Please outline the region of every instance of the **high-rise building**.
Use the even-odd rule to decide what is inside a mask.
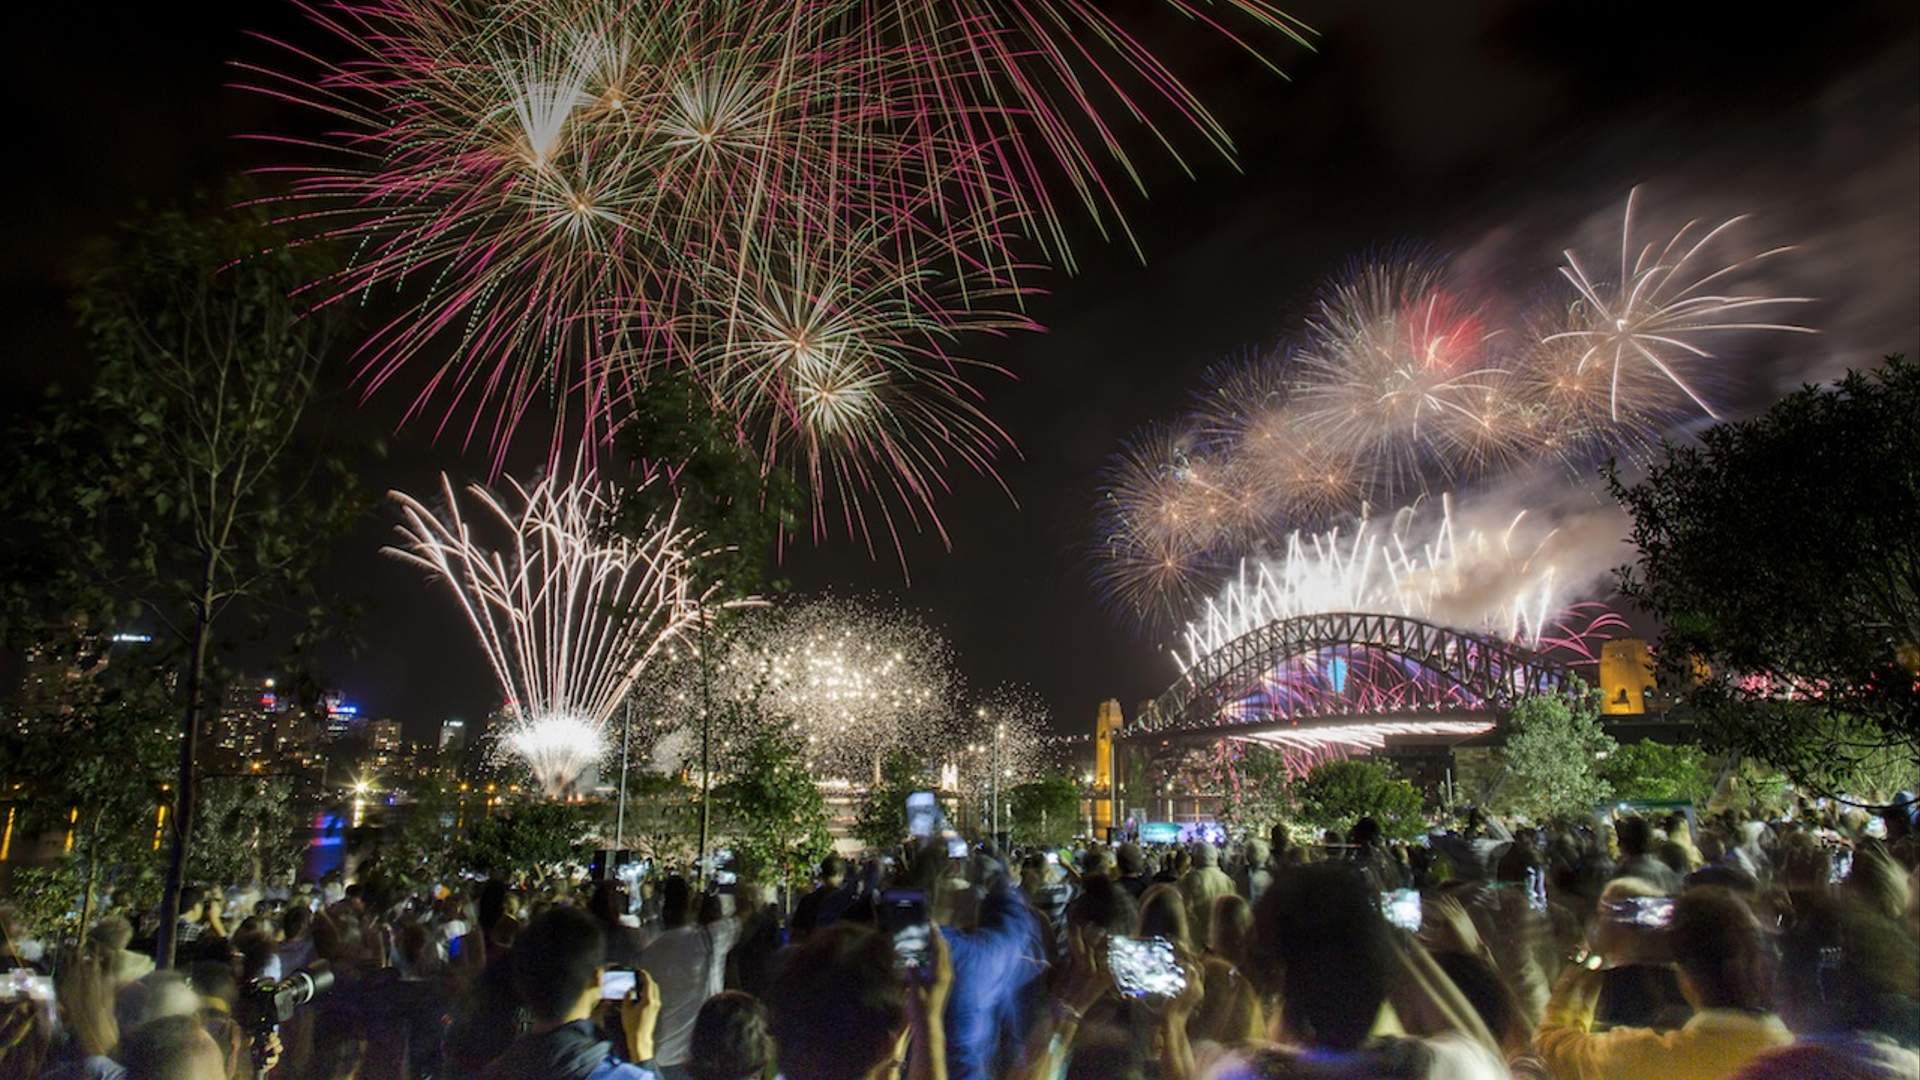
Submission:
[[[376,768],[384,769],[392,767],[399,761],[404,744],[402,726],[398,721],[390,719],[377,719],[366,724],[370,762]]]
[[[220,765],[237,768],[253,765],[265,766],[277,747],[276,725],[281,713],[273,679],[237,678],[226,686],[219,710],[207,723],[205,751]]]
[[[466,722],[459,718],[447,718],[441,725],[438,742],[438,748],[443,754],[450,751],[457,752],[466,746]]]
[[[356,730],[360,723],[358,707],[345,700],[344,696],[337,692],[330,691],[322,696],[324,735],[328,741],[339,739]]]

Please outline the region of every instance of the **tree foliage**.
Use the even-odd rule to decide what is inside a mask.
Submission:
[[[6,596],[0,611],[15,642],[78,619],[111,631],[132,614],[158,630],[166,661],[177,666],[178,726],[186,742],[168,822],[174,855],[166,903],[176,898],[199,804],[192,750],[206,708],[215,648],[258,632],[274,614],[290,614],[288,646],[296,653],[310,646],[340,606],[321,601],[313,573],[332,541],[364,506],[352,470],[311,420],[332,320],[306,311],[293,293],[314,276],[315,249],[287,245],[242,185],[181,208],[141,214],[85,257],[74,308],[94,359],[93,380],[83,393],[49,399],[21,425],[0,465],[0,494],[24,537],[0,547]],[[162,961],[170,959],[171,940],[162,939]]]
[[[568,864],[579,862],[579,846],[589,829],[581,807],[571,804],[530,799],[496,811],[475,821],[470,818],[456,849],[456,861],[464,868],[510,880],[543,881]]]
[[[646,853],[648,857],[671,864],[690,864],[697,854],[698,830],[698,791],[682,774],[657,772],[646,769],[631,769],[627,779],[627,803],[624,822],[617,822],[618,808],[615,799],[605,800],[595,825],[599,833],[610,845],[614,841],[617,828],[625,848]]]
[[[896,750],[887,755],[881,765],[880,782],[869,789],[858,802],[853,835],[870,848],[883,849],[897,845],[907,838],[906,800],[912,793],[930,790],[934,786],[922,768],[906,753]]]
[[[1804,387],[1752,420],[1720,424],[1703,433],[1698,446],[1671,446],[1645,479],[1630,487],[1610,476],[1612,491],[1631,514],[1638,561],[1620,572],[1622,592],[1663,622],[1660,662],[1683,707],[1698,720],[1712,747],[1771,761],[1797,783],[1831,794],[1843,794],[1849,776],[1888,752],[1920,763],[1920,517],[1920,367],[1895,356],[1874,372],[1851,373],[1835,387]]]
[[[1506,741],[1500,755],[1502,768],[1491,808],[1540,822],[1558,816],[1583,816],[1613,795],[1612,788],[1599,772],[1600,761],[1617,751],[1617,742],[1603,730],[1592,698],[1571,698],[1555,695],[1533,695],[1519,700],[1509,713]]]
[[[731,761],[732,777],[713,791],[714,805],[746,877],[768,884],[781,885],[803,877],[831,848],[826,807],[815,777],[806,768],[794,739],[784,732],[762,728]]]
[[[1019,784],[1008,790],[1008,827],[1013,843],[1057,846],[1071,841],[1082,822],[1079,788],[1071,779],[1055,775]]]
[[[677,496],[681,523],[701,533],[712,554],[696,568],[701,588],[719,582],[726,597],[743,597],[782,586],[769,575],[779,537],[793,528],[800,493],[785,472],[763,473],[759,456],[746,446],[736,420],[716,406],[709,392],[685,373],[663,373],[650,379],[623,431],[623,447],[634,464],[635,482],[623,504],[628,526],[639,528],[649,515],[663,513]]]
[[[198,788],[192,854],[187,873],[188,880],[216,884],[260,882],[277,872],[294,875],[305,843],[300,835],[301,815],[292,800],[294,785],[289,778],[278,776],[225,775],[205,778]]]
[[[1598,775],[1610,786],[1613,797],[1621,800],[1657,802],[1690,801],[1703,805],[1713,789],[1714,781],[1706,753],[1697,745],[1660,743],[1651,739],[1618,747],[1599,764]]]
[[[1313,767],[1292,786],[1299,821],[1317,829],[1347,832],[1361,817],[1371,817],[1379,823],[1385,836],[1408,839],[1421,834],[1425,826],[1424,800],[1417,788],[1407,781],[1396,777],[1388,764],[1356,759],[1327,761]]]
[[[1222,770],[1219,786],[1224,792],[1219,817],[1222,823],[1238,835],[1264,835],[1271,824],[1294,817],[1293,793],[1293,777],[1284,753],[1270,748],[1248,743],[1236,759],[1228,762]]]
[[[171,689],[125,647],[108,648],[91,634],[45,641],[29,664],[21,695],[8,707],[9,730],[0,737],[0,773],[13,817],[15,857],[38,837],[59,838],[52,863],[15,873],[13,900],[30,922],[43,930],[75,928],[83,917],[110,910],[144,912],[158,900],[162,859],[154,844],[160,806],[167,801],[177,735]]]

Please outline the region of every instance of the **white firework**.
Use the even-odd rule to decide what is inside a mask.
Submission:
[[[1794,250],[1791,246],[1777,247],[1718,266],[1703,253],[1747,215],[1737,216],[1696,234],[1697,220],[1690,221],[1662,246],[1649,242],[1636,252],[1631,228],[1637,187],[1629,193],[1622,225],[1618,275],[1612,282],[1592,278],[1569,249],[1561,273],[1585,302],[1575,310],[1585,325],[1546,336],[1542,341],[1573,340],[1584,345],[1576,370],[1598,367],[1609,372],[1609,405],[1612,419],[1645,408],[1638,402],[1621,400],[1632,389],[1631,368],[1642,365],[1652,368],[1664,383],[1682,394],[1711,418],[1721,419],[1699,387],[1703,366],[1717,358],[1700,343],[1702,336],[1741,331],[1817,332],[1791,323],[1748,320],[1756,309],[1812,302],[1810,298],[1716,291],[1766,259]]]
[[[1363,516],[1348,533],[1338,528],[1315,534],[1292,533],[1287,537],[1285,554],[1277,559],[1241,562],[1238,574],[1186,627],[1174,656],[1183,672],[1231,641],[1268,623],[1305,615],[1346,612],[1392,614],[1453,622],[1461,610],[1471,610],[1481,625],[1468,627],[1535,644],[1555,603],[1557,574],[1548,549],[1558,530],[1537,534],[1528,529],[1524,510],[1500,529],[1456,528],[1450,497],[1441,497],[1438,519],[1421,531],[1420,503],[1400,509],[1383,528]]]
[[[606,722],[637,677],[668,644],[695,623],[706,595],[695,593],[690,574],[699,559],[697,534],[679,525],[676,508],[649,520],[636,537],[614,532],[615,504],[585,475],[566,483],[551,476],[528,489],[511,480],[511,506],[478,484],[467,489],[482,510],[479,525],[493,536],[484,539],[462,513],[452,482],[443,473],[441,487],[445,508],[440,513],[398,490],[389,494],[402,507],[401,543],[382,550],[427,571],[449,586],[486,654],[514,718],[501,744],[526,762],[548,795],[565,796],[603,751]]]
[[[716,770],[726,772],[731,753],[768,727],[793,735],[807,763],[820,779],[865,784],[888,755],[899,750],[930,766],[930,756],[953,741],[960,687],[947,642],[918,619],[893,610],[838,599],[815,599],[769,606],[753,612],[714,638],[708,667],[703,671],[696,641],[684,642],[666,671],[643,681],[640,708],[647,726],[646,737],[659,746],[681,739],[677,760],[684,765],[697,755],[703,700],[712,708],[712,745]]]

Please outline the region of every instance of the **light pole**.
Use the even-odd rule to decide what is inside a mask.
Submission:
[[[710,797],[710,782],[711,766],[710,747],[712,702],[710,665],[711,629],[704,604],[698,611],[700,630],[701,728],[701,780],[700,791],[699,860],[696,867],[698,885],[702,890],[707,882],[711,816]]]
[[[623,847],[625,809],[627,798],[628,752],[631,724],[631,697],[629,696],[625,703],[621,744],[621,757],[614,851],[614,858],[618,858],[618,853]]]

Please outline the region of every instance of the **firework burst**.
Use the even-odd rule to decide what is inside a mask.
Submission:
[[[809,765],[821,779],[867,783],[887,754],[900,750],[918,759],[947,740],[960,688],[947,642],[918,618],[882,607],[840,599],[817,599],[769,606],[748,613],[731,628],[715,635],[704,672],[694,641],[684,642],[674,662],[642,686],[642,708],[656,741],[672,738],[674,732],[699,730],[703,697],[701,679],[707,679],[720,769],[724,769],[728,753],[767,726],[785,731],[797,738]]]
[[[939,745],[948,756],[942,778],[951,778],[953,789],[967,800],[983,800],[992,789],[997,771],[1001,791],[1042,777],[1054,763],[1047,736],[1052,727],[1051,712],[1034,692],[1025,687],[1001,686],[987,696],[968,714],[958,719]]]
[[[972,377],[991,369],[950,355],[959,336],[1032,326],[993,309],[1022,291],[1019,246],[1070,261],[1054,189],[1071,190],[1103,229],[1119,222],[1112,170],[1135,170],[1096,101],[1113,102],[1171,150],[1173,134],[1152,117],[1174,116],[1226,153],[1225,133],[1150,50],[1106,12],[1077,0],[925,0],[807,4],[713,2],[351,0],[302,7],[345,55],[336,61],[283,45],[307,77],[241,64],[246,88],[319,111],[331,127],[320,139],[268,138],[310,162],[279,170],[292,186],[287,214],[313,238],[338,241],[354,252],[350,265],[309,289],[315,306],[392,294],[398,312],[366,341],[359,358],[366,392],[421,372],[409,419],[433,412],[440,431],[489,445],[497,469],[518,426],[539,405],[558,414],[554,438],[575,427],[589,454],[604,446],[654,371],[689,364],[747,433],[767,469],[785,468],[807,481],[816,500],[815,533],[832,511],[873,547],[868,508],[916,527],[931,519],[949,467],[986,470],[1006,439],[981,412]],[[1262,0],[1228,0],[1230,17],[1305,44],[1304,28]],[[1239,43],[1211,5],[1165,0],[1173,10]],[[806,326],[828,335],[782,350]]]
[[[1488,340],[1493,334],[1480,307],[1447,287],[1445,267],[1434,259],[1370,260],[1328,288],[1308,323],[1305,343],[1299,351],[1298,422],[1332,453],[1358,462],[1376,488],[1389,495],[1421,490],[1426,476],[1478,464],[1458,451],[1478,445],[1490,379],[1499,372],[1489,361]]]
[[[1441,497],[1436,509],[1419,503],[1396,512],[1384,526],[1362,517],[1349,530],[1335,529],[1316,534],[1291,533],[1279,558],[1243,561],[1235,578],[1204,604],[1198,618],[1188,623],[1175,656],[1183,671],[1231,641],[1267,623],[1305,615],[1340,612],[1383,612],[1459,624],[1479,619],[1477,629],[1536,644],[1558,602],[1551,545],[1559,530],[1532,527],[1524,510],[1499,527],[1457,527],[1450,497]]]
[[[1740,331],[1815,332],[1799,325],[1751,320],[1755,311],[1811,302],[1810,298],[1716,291],[1762,262],[1794,249],[1780,246],[1720,264],[1706,254],[1746,216],[1736,216],[1708,229],[1696,230],[1699,221],[1690,221],[1663,244],[1650,242],[1635,250],[1632,230],[1636,189],[1630,191],[1622,221],[1618,275],[1611,282],[1592,278],[1571,249],[1560,272],[1576,291],[1580,302],[1569,312],[1580,325],[1546,336],[1544,342],[1567,340],[1581,345],[1576,374],[1592,368],[1607,372],[1610,420],[1620,423],[1624,399],[1628,417],[1662,408],[1634,398],[1648,383],[1676,390],[1708,417],[1719,418],[1700,383],[1711,376],[1716,357],[1700,342],[1709,336]],[[1636,367],[1652,369],[1653,379],[1632,377]]]
[[[1211,371],[1189,417],[1151,427],[1125,444],[1102,478],[1095,559],[1095,579],[1114,605],[1161,631],[1180,626],[1242,559],[1297,554],[1303,537],[1323,543],[1326,526],[1413,498],[1491,481],[1547,458],[1586,478],[1606,457],[1640,458],[1676,425],[1712,413],[1701,388],[1721,371],[1699,340],[1739,331],[1812,331],[1782,323],[1748,322],[1742,312],[1804,299],[1714,291],[1787,247],[1724,263],[1707,259],[1741,217],[1700,233],[1692,223],[1664,244],[1632,249],[1630,197],[1618,285],[1589,278],[1571,252],[1561,274],[1577,291],[1573,300],[1534,311],[1512,329],[1494,322],[1495,306],[1433,257],[1374,258],[1325,286],[1300,339]],[[1467,619],[1476,629],[1510,623],[1511,605],[1503,600]]]
[[[567,482],[550,477],[527,489],[510,481],[511,497],[505,502],[477,484],[467,491],[482,513],[470,523],[450,480],[442,475],[440,512],[404,492],[390,493],[402,510],[401,543],[382,550],[445,581],[477,636],[514,716],[501,744],[526,761],[549,796],[563,796],[601,753],[604,725],[637,676],[695,621],[703,598],[692,591],[688,576],[699,558],[696,536],[677,524],[677,510],[648,522],[635,539],[612,534],[615,507],[582,474]]]

